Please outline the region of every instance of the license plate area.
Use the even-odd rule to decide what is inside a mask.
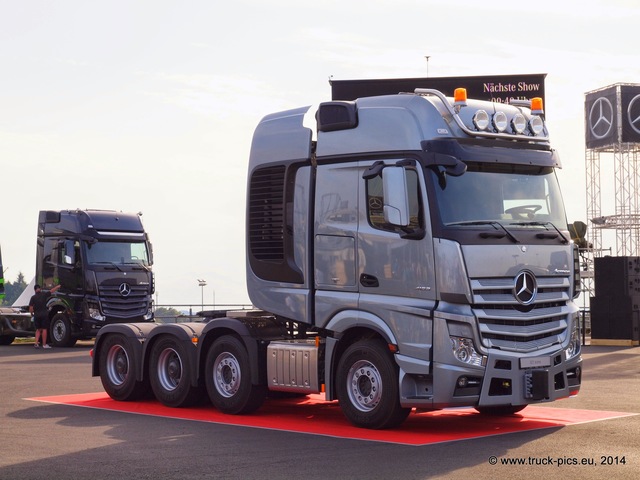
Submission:
[[[523,369],[546,368],[551,366],[551,357],[545,356],[540,357],[526,357],[520,359],[520,368]]]
[[[531,400],[543,400],[549,398],[549,371],[545,369],[538,369],[536,370],[529,370],[524,373],[524,397]]]

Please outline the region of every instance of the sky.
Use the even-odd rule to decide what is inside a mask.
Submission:
[[[0,183],[2,195],[0,242],[6,281],[14,281],[20,271],[29,282],[35,272],[36,227],[39,210],[98,209],[140,212],[154,247],[157,305],[249,304],[245,286],[244,220],[247,165],[252,134],[260,119],[270,113],[331,100],[329,80],[517,74],[547,74],[545,111],[550,137],[564,164],[559,174],[569,221],[586,220],[584,93],[617,83],[640,83],[640,64],[637,43],[640,8],[635,0],[539,0],[535,2],[479,2],[475,0],[329,0],[310,2],[295,0],[174,1],[166,0],[0,0]],[[611,168],[602,165],[602,214],[614,214]]]

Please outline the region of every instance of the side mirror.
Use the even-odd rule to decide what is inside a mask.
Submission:
[[[62,260],[65,265],[72,265],[75,263],[75,259],[74,240],[64,240],[64,254]]]
[[[390,166],[384,168],[382,172],[384,199],[384,217],[386,222],[392,225],[403,227],[408,227],[410,218],[409,211],[409,203],[405,168],[401,166]]]

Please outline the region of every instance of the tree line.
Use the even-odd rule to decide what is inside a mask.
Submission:
[[[4,285],[5,287],[5,296],[1,304],[3,306],[11,306],[18,298],[27,286],[27,283],[22,272],[19,272],[16,282],[5,281]]]

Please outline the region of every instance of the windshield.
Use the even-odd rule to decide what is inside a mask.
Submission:
[[[99,241],[94,243],[86,243],[87,260],[89,264],[141,264],[147,266],[149,265],[149,258],[146,242],[107,241]]]
[[[566,229],[566,218],[558,183],[553,168],[547,167],[478,163],[469,163],[466,173],[458,177],[448,176],[432,171],[438,207],[443,225],[447,226],[489,222],[498,222],[504,225],[528,227],[551,223],[558,228]]]

